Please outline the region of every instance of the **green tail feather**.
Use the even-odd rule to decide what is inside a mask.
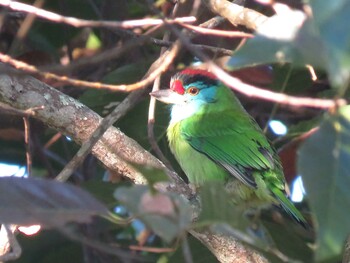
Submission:
[[[274,195],[278,200],[285,211],[291,215],[295,220],[303,226],[305,227],[309,225],[308,224],[306,220],[303,216],[294,205],[285,195],[281,190],[277,188],[270,189]]]

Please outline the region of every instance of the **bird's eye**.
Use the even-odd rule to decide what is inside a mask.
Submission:
[[[195,87],[190,87],[189,89],[188,87],[187,93],[189,93],[190,95],[194,95],[193,96],[198,94],[199,93],[199,89]]]

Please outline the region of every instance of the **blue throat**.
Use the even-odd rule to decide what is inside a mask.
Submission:
[[[184,94],[186,97],[186,102],[182,104],[174,104],[171,108],[171,119],[170,123],[176,123],[192,116],[200,113],[205,106],[209,104],[217,102],[216,96],[217,90],[217,86],[209,86],[209,87],[202,82],[198,81],[199,82],[192,83],[184,88],[187,89],[193,86],[200,89],[200,93],[195,96],[188,94]]]

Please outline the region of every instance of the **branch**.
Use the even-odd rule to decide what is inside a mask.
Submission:
[[[246,248],[242,243],[238,242],[235,238],[212,233],[208,231],[197,232],[191,231],[192,235],[203,243],[217,258],[221,263],[267,263],[268,261],[257,253],[253,252],[253,251]]]
[[[204,0],[204,2],[211,11],[225,18],[231,22],[235,26],[239,25],[243,25],[249,29],[256,30],[257,27],[266,21],[268,17],[256,11],[230,2],[226,0]]]
[[[125,28],[123,29],[131,28],[147,26],[152,26],[161,25],[165,22],[161,19],[153,19],[149,18],[137,20],[121,21],[96,21],[90,20],[80,19],[73,17],[68,17],[52,12],[30,5],[14,1],[8,0],[4,0],[0,2],[0,5],[7,7],[15,11],[23,12],[33,14],[38,17],[48,20],[52,22],[60,23],[64,23],[78,28],[83,27],[94,27],[117,28]],[[172,20],[167,20],[167,23],[179,23],[177,22],[186,23],[191,23],[196,21],[195,17],[191,16],[191,17],[176,18]]]
[[[81,103],[53,88],[37,80],[32,77],[21,74],[19,72],[4,65],[0,65],[0,102],[12,105],[12,107],[23,110],[43,106],[43,110],[37,111],[35,117],[54,129],[70,137],[76,142],[80,144],[89,139],[93,132],[101,122],[102,118],[97,114]],[[155,157],[141,147],[138,143],[124,135],[121,131],[114,127],[110,127],[92,149],[92,153],[108,168],[128,178],[137,184],[146,184],[146,180],[126,163],[122,160],[128,160],[158,167],[165,167]],[[254,263],[267,262],[259,254],[245,247],[235,239],[207,232],[197,232],[191,232],[198,237],[217,257],[222,262],[239,262]],[[163,190],[174,192],[183,196],[189,200],[193,200],[193,194],[190,188],[173,172],[166,170],[174,180],[173,184],[163,186]],[[191,203],[197,212],[200,208],[195,203]]]
[[[234,90],[245,95],[253,98],[257,98],[278,103],[292,106],[297,107],[307,107],[323,109],[327,109],[336,107],[346,105],[346,101],[343,99],[333,100],[335,99],[323,99],[304,97],[298,97],[287,95],[283,93],[274,92],[269,90],[264,89],[242,82],[240,79],[233,77],[227,73],[218,66],[211,62],[208,63],[209,68],[221,81]]]
[[[254,35],[248,33],[236,31],[231,31],[215,29],[211,29],[198,26],[183,24],[185,23],[178,23],[183,27],[189,29],[196,33],[200,34],[216,36],[220,37],[235,38],[250,38],[254,37]]]
[[[21,61],[13,59],[12,57],[2,53],[0,53],[0,61],[11,65],[16,68],[32,74],[36,74],[46,79],[51,79],[75,86],[82,87],[82,86],[87,87],[99,89],[107,89],[115,91],[119,91],[128,92],[139,89],[143,88],[153,82],[155,78],[165,71],[174,59],[172,52],[168,57],[164,58],[161,65],[148,75],[148,77],[138,82],[128,85],[124,84],[120,85],[114,85],[106,84],[99,82],[93,82],[85,81],[77,79],[69,78],[66,76],[61,76],[48,72],[40,71],[37,67],[33,66]]]
[[[349,263],[350,261],[350,235],[349,235],[345,243],[343,256],[342,263]]]

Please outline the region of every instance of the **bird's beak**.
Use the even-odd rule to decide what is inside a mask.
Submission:
[[[175,92],[170,89],[165,89],[167,90],[161,90],[153,92],[150,93],[151,96],[164,103],[171,104],[184,104],[186,101],[185,96],[179,94]]]

